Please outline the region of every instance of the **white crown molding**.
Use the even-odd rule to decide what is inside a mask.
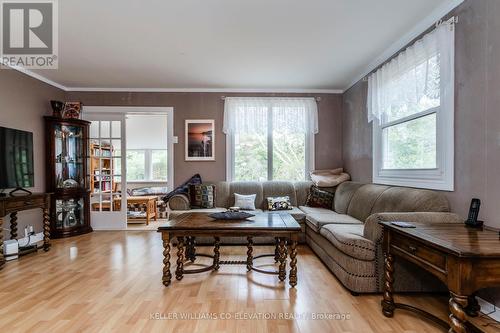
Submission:
[[[307,93],[318,94],[341,94],[345,91],[338,89],[289,89],[285,88],[279,89],[267,89],[247,88],[249,89],[239,88],[114,88],[92,87],[68,87],[58,83],[30,70],[19,66],[13,66],[8,63],[3,62],[0,57],[0,63],[29,76],[45,83],[67,92],[147,92],[180,93],[292,93],[303,94]]]
[[[407,33],[398,40],[392,44],[383,52],[365,67],[351,82],[344,90],[344,92],[348,90],[372,71],[388,59],[399,51],[405,46],[454,9],[461,4],[464,0],[448,0],[432,11],[422,20],[418,23]]]
[[[254,89],[250,88],[246,89],[234,88],[113,88],[91,87],[68,87],[66,91],[87,92],[152,92],[175,93],[297,93],[334,94],[342,94],[344,90],[336,89],[271,89]]]

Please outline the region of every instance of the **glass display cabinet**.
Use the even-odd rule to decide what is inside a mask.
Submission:
[[[51,220],[51,238],[60,238],[83,234],[91,231],[89,215],[89,204],[90,188],[87,180],[88,142],[89,122],[77,119],[65,119],[54,117],[45,117],[46,134],[47,138],[46,147],[46,156],[47,160],[46,170],[47,192],[53,193],[50,212]]]

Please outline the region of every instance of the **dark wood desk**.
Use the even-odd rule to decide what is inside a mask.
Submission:
[[[483,288],[500,286],[500,239],[498,231],[490,229],[474,229],[458,223],[423,224],[415,223],[416,228],[401,228],[393,225],[389,222],[380,222],[384,229],[384,241],[383,246],[385,258],[385,289],[382,304],[383,314],[388,317],[392,317],[395,309],[400,308],[417,312],[445,326],[450,326],[449,332],[463,333],[473,331],[472,327],[468,322],[468,316],[477,316],[480,308],[474,295],[476,291]],[[450,312],[449,323],[445,322],[431,314],[405,304],[395,303],[393,297],[394,267],[394,256],[398,256],[416,264],[437,277],[447,286],[450,292],[449,308]]]
[[[49,216],[50,202],[50,198],[51,194],[47,193],[34,193],[28,196],[25,195],[0,197],[0,230],[2,227],[5,215],[10,214],[10,239],[17,239],[17,213],[21,211],[39,208],[42,209],[43,215],[44,241],[43,247],[45,251],[48,251],[50,247],[50,220]],[[0,270],[6,262],[3,254],[3,232],[0,232],[0,257]]]
[[[289,285],[294,288],[297,284],[297,248],[298,238],[302,228],[290,214],[277,212],[278,213],[255,213],[255,216],[245,220],[216,220],[209,217],[207,213],[185,213],[158,228],[158,232],[162,232],[164,263],[162,282],[167,287],[171,282],[170,263],[170,240],[177,236],[177,258],[176,279],[181,280],[184,274],[193,274],[212,270],[216,272],[223,263],[233,265],[237,264],[246,265],[248,271],[252,270],[261,273],[278,275],[279,281],[284,281],[286,277],[286,263],[287,255],[290,254],[290,268]],[[220,261],[220,238],[225,236],[234,237],[247,237],[247,259],[243,261]],[[184,268],[185,258],[193,262],[196,258],[195,240],[197,236],[214,237],[214,255],[203,255],[213,259],[213,264],[204,268],[188,270]],[[275,253],[253,256],[253,238],[262,236],[275,237],[277,241]],[[279,271],[265,271],[254,266],[253,261],[258,258],[272,256],[279,265]],[[286,249],[288,244],[290,248]]]

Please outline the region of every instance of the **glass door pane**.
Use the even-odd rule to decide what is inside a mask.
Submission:
[[[110,116],[98,115],[88,115],[86,119],[91,120],[89,149],[90,153],[89,172],[91,195],[90,201],[92,226],[96,229],[124,229],[126,226],[126,204],[122,204],[124,199],[121,186],[124,179],[122,175],[122,132],[123,116],[109,115]]]
[[[55,174],[56,184],[57,188],[82,188],[85,186],[84,181],[85,172],[84,168],[83,151],[84,147],[83,136],[83,127],[77,126],[69,126],[61,124],[57,124],[54,126],[55,136]]]

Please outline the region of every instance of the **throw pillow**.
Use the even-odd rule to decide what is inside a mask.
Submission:
[[[248,195],[243,195],[235,193],[235,206],[238,207],[243,210],[255,210],[255,204],[256,194]]]
[[[189,195],[191,208],[215,208],[215,185],[205,185],[201,184],[199,185],[189,185]]]
[[[270,211],[286,210],[290,210],[293,208],[291,204],[289,196],[283,196],[279,197],[267,197],[268,209]]]
[[[334,194],[326,191],[321,190],[315,186],[311,186],[310,191],[307,198],[306,205],[306,206],[313,207],[332,209],[334,197]]]
[[[162,196],[162,200],[166,203],[168,202],[170,198],[177,194],[183,194],[187,195],[189,190],[189,185],[192,184],[202,184],[202,179],[200,175],[199,174],[195,174],[195,175],[185,182],[163,197]]]

